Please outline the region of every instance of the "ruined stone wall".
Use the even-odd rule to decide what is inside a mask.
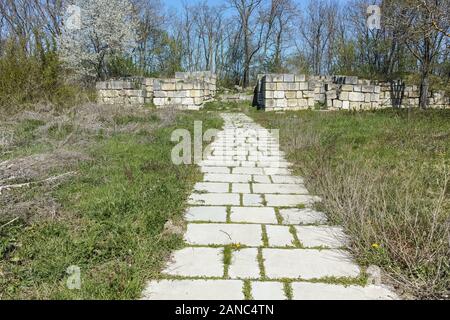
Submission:
[[[172,106],[179,107],[186,109],[199,109],[204,103],[213,99],[216,94],[216,75],[210,72],[187,72],[185,73],[177,72],[174,79],[155,79],[153,87],[154,90],[153,94],[154,96],[153,103],[158,107]]]
[[[120,80],[112,80],[97,83],[98,98],[99,103],[108,104],[137,104],[152,103],[159,108],[170,106],[178,107],[184,109],[199,109],[203,103],[214,98],[216,94],[216,75],[210,72],[188,72],[184,73],[176,73],[175,78],[169,79],[145,78],[139,78]]]
[[[303,75],[283,74],[267,74],[258,76],[258,82],[255,92],[256,105],[269,111],[284,110],[294,110],[311,108],[318,104],[329,109],[363,110],[383,108],[395,106],[402,107],[419,107],[419,88],[415,86],[406,86],[399,83],[374,82],[349,76],[331,76],[307,77]],[[446,96],[444,92],[436,92],[430,91],[429,98],[430,108],[450,108],[450,97]]]
[[[98,102],[104,104],[145,104],[148,96],[147,90],[146,90],[142,79],[128,79],[126,80],[112,80],[101,82],[97,82],[96,86],[98,95]]]

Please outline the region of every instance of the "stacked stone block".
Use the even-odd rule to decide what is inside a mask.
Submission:
[[[327,107],[333,109],[355,110],[366,109],[376,109],[379,107],[380,95],[381,90],[379,85],[373,84],[367,80],[361,80],[356,77],[338,77],[333,79],[332,90],[327,94],[329,98],[327,101]]]
[[[262,93],[258,94],[258,100],[263,103],[263,107],[267,110],[279,110],[288,109],[293,110],[304,109],[314,105],[314,94],[313,83],[310,84],[306,79],[306,75],[280,74],[269,74],[262,77],[258,86],[261,89]]]
[[[209,89],[205,89],[205,82],[197,80],[171,79],[159,79],[154,81],[154,95],[153,102],[156,107],[162,107],[171,106],[189,109],[198,109],[205,101],[210,100],[209,95]]]
[[[98,82],[96,86],[98,94],[99,103],[108,104],[144,104],[146,97],[146,90],[142,88],[141,81],[139,80],[109,80],[111,81]]]
[[[144,78],[120,80],[113,80],[97,83],[98,98],[99,103],[108,104],[135,104],[154,103],[156,107],[165,107],[170,106],[179,107],[185,109],[199,109],[203,103],[214,98],[217,90],[216,85],[216,75],[210,72],[191,72],[181,73],[176,73],[175,78],[169,79]]]

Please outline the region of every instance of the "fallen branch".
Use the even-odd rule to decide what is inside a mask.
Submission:
[[[51,182],[64,178],[68,176],[71,176],[76,174],[76,172],[69,172],[60,175],[48,178],[43,180],[30,182],[26,183],[10,185],[0,186],[0,195],[4,189],[5,190],[28,187],[32,185],[38,184]]]
[[[13,223],[19,219],[19,217],[17,217],[12,220],[0,226],[0,230],[1,229]]]

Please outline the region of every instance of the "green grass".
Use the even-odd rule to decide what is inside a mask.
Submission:
[[[0,299],[133,299],[139,297],[146,281],[157,276],[171,251],[182,246],[181,236],[164,232],[164,224],[170,219],[180,225],[185,207],[185,202],[195,182],[201,179],[201,174],[196,166],[177,166],[172,164],[170,157],[174,144],[170,140],[173,129],[186,128],[193,132],[194,120],[203,120],[203,129],[222,127],[222,121],[214,114],[202,112],[180,112],[174,123],[151,132],[121,133],[106,137],[99,135],[89,149],[91,160],[80,164],[74,179],[57,187],[51,192],[61,207],[56,218],[48,218],[33,222],[20,220],[0,229]],[[82,290],[70,290],[66,288],[67,268],[73,264],[81,268]],[[20,131],[29,138],[40,123],[29,123]],[[125,117],[117,120],[123,123],[132,123],[143,121],[158,121],[155,115],[144,120]],[[55,139],[60,137],[59,129],[55,128],[54,133]]]
[[[245,280],[243,289],[244,299],[248,301],[249,300],[253,300],[253,297],[251,293],[252,289],[251,281],[249,280]]]

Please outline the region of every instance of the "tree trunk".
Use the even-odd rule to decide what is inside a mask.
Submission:
[[[420,108],[425,109],[427,109],[428,105],[428,101],[429,81],[429,76],[428,72],[424,71],[422,75],[420,89]]]

